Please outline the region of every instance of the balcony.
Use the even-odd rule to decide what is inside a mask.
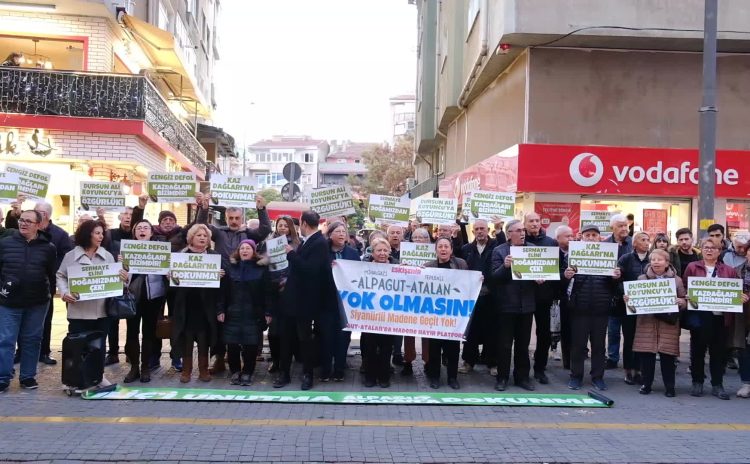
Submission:
[[[0,113],[136,120],[142,120],[171,146],[182,153],[197,168],[205,172],[206,164],[206,151],[192,134],[171,111],[164,100],[146,76],[133,75],[52,71],[22,68],[0,68]]]

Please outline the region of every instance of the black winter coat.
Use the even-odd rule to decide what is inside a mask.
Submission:
[[[597,276],[577,274],[574,277],[574,281],[568,305],[571,314],[585,316],[602,315],[606,315],[610,314],[613,300],[617,287],[617,281],[608,276]]]
[[[40,233],[45,234],[49,242],[55,247],[56,253],[56,268],[59,268],[65,255],[74,248],[74,246],[69,236],[65,230],[56,225],[50,220],[48,227],[44,230],[40,230]],[[5,226],[8,229],[18,229],[18,217],[13,214],[11,209],[6,215]],[[53,272],[50,282],[50,290],[51,294],[55,293],[56,287],[56,278]]]
[[[469,270],[479,271],[483,273],[484,279],[480,295],[484,295],[489,294],[489,285],[492,275],[492,256],[494,249],[499,245],[495,239],[490,238],[481,254],[478,250],[476,240],[462,247],[461,255],[467,263]]]
[[[338,295],[334,284],[329,256],[329,243],[319,230],[309,237],[296,250],[290,251],[287,255],[289,266],[286,284],[282,296],[281,310],[287,315],[296,317],[313,319],[322,314],[338,314]]]
[[[622,273],[612,307],[612,316],[626,316],[626,310],[623,298],[624,292],[624,288],[621,282],[638,280],[639,276],[645,274],[645,271],[650,262],[650,253],[647,253],[643,261],[641,261],[638,255],[634,250],[619,258],[618,265]]]
[[[513,280],[511,269],[504,266],[505,259],[510,253],[510,242],[498,246],[493,250],[491,264],[492,262],[492,282],[494,299],[499,312],[504,313],[519,313],[523,314],[535,312],[536,306],[536,292],[539,285],[532,281],[527,281]]]
[[[211,347],[218,341],[217,322],[217,308],[223,304],[223,293],[220,288],[199,288],[173,287],[169,290],[174,292],[174,309],[173,314],[174,320],[172,329],[173,343],[177,341],[184,334],[186,327],[188,307],[200,307],[204,312],[208,325],[205,329],[209,336],[209,343]],[[188,297],[195,294],[196,289],[200,300],[199,302],[193,301],[188,304]],[[208,250],[207,254],[218,254],[212,250]],[[192,251],[186,250],[185,252],[189,253]]]
[[[265,316],[271,314],[269,273],[267,267],[259,266],[255,261],[243,265],[250,266],[255,275],[253,279],[246,281],[241,280],[241,267],[243,263],[234,263],[230,265],[222,286],[223,297],[217,306],[217,314],[226,314],[223,327],[224,341],[228,344],[257,345],[261,343],[260,332],[266,328]]]
[[[0,305],[19,308],[48,303],[51,296],[51,290],[50,282],[54,280],[56,269],[56,250],[45,234],[39,233],[37,238],[30,241],[26,240],[17,230],[12,235],[0,240]]]
[[[104,246],[107,251],[116,259],[120,253],[122,240],[133,240],[132,229],[128,231],[124,230],[121,226],[116,229],[107,230],[107,236],[105,237]]]
[[[258,244],[265,240],[272,231],[271,222],[266,208],[258,209],[259,227],[255,229],[247,229],[235,231],[230,230],[227,226],[218,227],[208,223],[208,209],[199,208],[196,218],[196,223],[206,224],[212,232],[212,238],[215,250],[221,254],[225,265],[229,265],[229,258],[233,252],[237,249],[243,240],[250,239],[254,241]]]

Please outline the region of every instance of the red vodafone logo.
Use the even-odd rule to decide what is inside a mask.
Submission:
[[[569,167],[569,173],[572,180],[581,187],[590,187],[598,183],[601,179],[604,173],[604,169],[602,161],[597,155],[590,153],[580,153],[573,158]]]

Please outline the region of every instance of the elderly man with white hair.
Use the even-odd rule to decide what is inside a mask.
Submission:
[[[624,300],[617,298],[610,318],[608,323],[607,336],[608,343],[607,350],[607,354],[606,369],[616,369],[620,359],[621,329],[622,323],[622,317],[626,317]],[[633,252],[632,239],[629,234],[629,223],[626,215],[622,214],[615,214],[610,219],[610,225],[612,234],[607,241],[618,244],[618,259],[627,254]]]
[[[56,269],[59,267],[65,254],[73,248],[67,232],[52,222],[51,218],[53,210],[52,205],[44,200],[36,201],[34,210],[40,213],[42,219],[39,225],[39,232],[45,234],[47,238],[56,248]],[[51,352],[50,346],[54,299],[50,298],[49,307],[45,318],[41,349],[38,361],[48,365],[58,364],[56,360],[50,356]],[[19,196],[16,201],[11,204],[11,208],[7,214],[5,224],[8,229],[18,229],[18,223],[22,210],[22,204],[25,200],[24,196]],[[54,298],[56,290],[56,277],[54,273],[49,276],[50,291]],[[20,359],[20,351],[15,356]]]

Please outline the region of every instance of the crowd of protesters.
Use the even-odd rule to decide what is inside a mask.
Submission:
[[[261,196],[256,201],[258,220],[248,224],[242,208],[225,208],[225,226],[210,224],[209,196],[197,194],[194,221],[181,227],[172,211],[161,211],[155,224],[144,218],[148,196],[140,197],[138,205],[121,212],[117,228],[109,229],[100,210],[96,218],[82,217],[72,238],[51,222],[52,206],[40,200],[30,211],[21,209],[23,198],[13,204],[0,231],[0,389],[6,392],[19,362],[18,379],[22,388],[36,389],[37,362],[56,365],[50,347],[53,298],[57,292],[67,307],[68,334],[97,330],[109,335],[100,342],[105,365],[120,363],[119,320],[108,319],[104,299],[81,301],[68,289],[68,266],[121,261],[121,240],[168,241],[173,252],[221,255],[220,288],[170,287],[168,276],[120,272],[120,279],[136,300],[136,316],[128,319],[124,353],[130,369],[121,381],[146,383],[161,362],[162,337],[157,337],[157,324],[166,316],[171,322],[170,361],[182,384],[194,380],[194,352],[197,345],[197,381],[209,382],[214,377],[229,378],[232,385],[251,386],[267,333],[275,389],[291,384],[293,359],[302,366],[301,389],[310,390],[318,382],[344,381],[352,332],[342,330],[341,304],[331,270],[338,260],[359,260],[385,265],[399,264],[401,242],[433,243],[436,258],[424,267],[481,271],[483,280],[464,342],[422,338],[422,359],[430,387],[440,389],[443,366],[449,388],[460,389],[459,375],[469,375],[478,364],[485,364],[495,380],[495,390],[504,392],[512,385],[528,391],[550,382],[547,372],[551,349],[570,373],[567,387],[576,391],[584,386],[586,358],[590,360],[590,382],[595,389],[606,390],[605,371],[623,366],[625,383],[639,387],[640,394],[652,393],[657,356],[667,398],[676,395],[675,379],[682,329],[690,331],[690,371],[693,397],[704,395],[706,352],[712,396],[729,400],[723,381],[726,367],[739,368],[742,385],[736,396],[750,398],[750,360],[748,303],[743,314],[688,311],[687,277],[719,277],[743,279],[743,303],[747,303],[750,285],[747,257],[748,237],[738,236],[729,241],[721,224],[708,227],[708,235],[697,242],[690,228],[678,229],[674,246],[666,234],[651,235],[634,230],[632,218],[617,213],[611,219],[609,232],[588,224],[577,235],[565,224],[547,234],[537,213],[528,213],[521,219],[471,222],[471,242],[464,223],[425,225],[412,220],[406,228],[394,225],[370,232],[363,240],[349,230],[345,218],[322,218],[312,210],[296,218],[281,216],[272,224]],[[416,338],[365,332],[360,335],[363,386],[389,388],[396,367],[402,367],[401,376],[415,375]],[[627,316],[623,281],[675,278],[679,313]],[[618,263],[611,276],[584,275],[568,263],[571,241],[601,242],[603,232],[611,233],[606,240],[618,244]],[[512,272],[514,246],[558,246],[560,280],[514,280]],[[270,262],[265,240],[285,236],[288,266],[278,269]],[[552,338],[551,308],[560,308],[559,344]],[[533,329],[537,340],[533,357],[528,356]]]

